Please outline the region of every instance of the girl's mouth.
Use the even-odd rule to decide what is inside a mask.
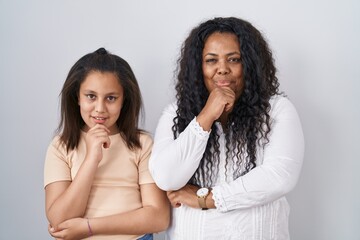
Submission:
[[[100,124],[101,124],[105,123],[106,119],[105,117],[91,117],[94,119],[95,123]]]

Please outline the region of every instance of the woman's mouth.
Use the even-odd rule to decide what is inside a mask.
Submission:
[[[231,81],[229,80],[217,80],[219,81],[215,81],[215,85],[218,87],[229,87],[231,85]]]

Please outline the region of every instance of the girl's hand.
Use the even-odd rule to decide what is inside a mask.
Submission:
[[[53,227],[52,228],[49,224],[48,230],[51,236],[55,238],[57,240],[77,240],[85,238],[90,236],[90,234],[87,223],[87,219],[81,218],[75,218],[64,221],[57,226]]]
[[[103,148],[109,148],[110,146],[110,140],[109,135],[110,131],[103,125],[99,124],[96,124],[93,128],[89,129],[85,137],[86,147],[87,151],[87,155],[85,159],[91,159],[95,161],[100,162],[102,158],[102,154]]]

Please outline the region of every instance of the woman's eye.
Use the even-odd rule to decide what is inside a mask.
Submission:
[[[206,59],[205,62],[208,63],[212,63],[216,62],[216,59],[210,58],[212,59]]]
[[[241,59],[239,58],[231,58],[230,57],[229,62],[236,62],[236,63],[241,61]]]

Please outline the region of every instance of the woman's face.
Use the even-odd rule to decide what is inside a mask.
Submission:
[[[205,86],[209,92],[218,87],[229,87],[234,91],[237,99],[239,98],[244,88],[243,73],[242,69],[240,48],[237,36],[231,33],[223,33],[215,32],[208,37],[205,43],[202,55],[202,68]]]
[[[110,130],[111,134],[118,133],[119,131],[116,122],[119,118],[123,102],[123,88],[120,84],[116,75],[110,72],[104,72],[94,71],[89,73],[80,86],[78,103],[80,107],[80,113],[86,125],[84,130],[86,131],[93,127],[97,124],[101,124],[105,126]]]

